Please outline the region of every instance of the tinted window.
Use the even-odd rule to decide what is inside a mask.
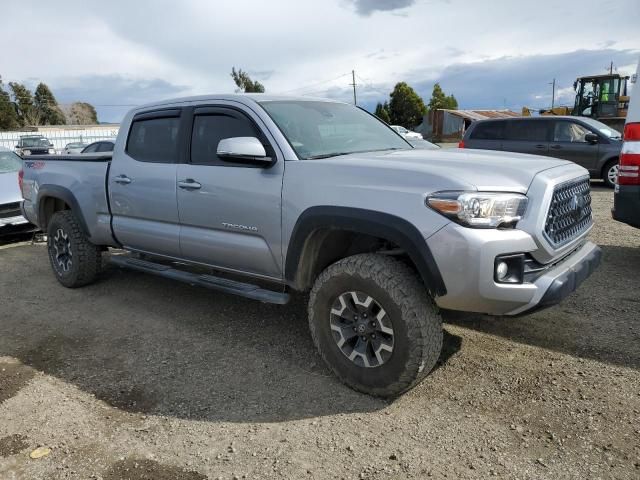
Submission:
[[[191,164],[223,165],[230,166],[229,162],[224,162],[219,159],[216,152],[220,140],[227,138],[238,137],[256,137],[260,138],[260,133],[254,125],[249,119],[238,113],[224,113],[215,114],[199,115],[194,117],[191,150]]]
[[[554,134],[554,142],[586,143],[585,136],[586,134],[591,133],[587,128],[577,123],[566,121],[559,121],[555,123]]]
[[[178,143],[179,117],[174,117],[170,118],[155,118],[133,121],[129,134],[127,145],[127,152],[130,156],[139,161],[159,163],[170,163],[177,162],[178,158]]]
[[[524,120],[522,121],[511,121],[508,125],[506,139],[516,141],[522,141],[543,142],[547,141],[547,126],[550,122],[531,120]]]
[[[114,144],[110,142],[101,142],[97,148],[97,152],[112,152],[113,150]]]
[[[488,140],[493,140],[502,139],[504,135],[505,122],[478,122],[472,132],[470,137],[471,139]]]
[[[81,153],[94,153],[97,151],[98,143],[95,143],[91,144],[83,149]]]

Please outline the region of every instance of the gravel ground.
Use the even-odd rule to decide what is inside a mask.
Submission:
[[[604,265],[573,295],[557,307],[520,319],[446,315],[445,349],[437,368],[422,384],[392,403],[355,393],[338,382],[322,364],[311,343],[306,324],[305,297],[296,298],[287,308],[262,304],[112,267],[97,284],[78,290],[63,289],[51,274],[43,245],[24,243],[0,247],[0,479],[194,480],[224,478],[343,478],[347,479],[432,478],[640,478],[640,231],[610,220],[611,191],[594,186],[595,228],[591,237],[604,248]],[[50,449],[38,460],[29,457],[38,446]]]

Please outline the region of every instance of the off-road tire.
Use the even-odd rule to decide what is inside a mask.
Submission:
[[[610,177],[610,171],[614,166],[618,165],[619,161],[618,159],[608,161],[603,168],[602,173],[602,178],[606,187],[611,188],[615,188],[615,183]]]
[[[75,216],[69,209],[55,213],[50,220],[47,230],[47,244],[48,254],[52,268],[56,277],[61,284],[69,288],[76,288],[92,283],[100,272],[102,264],[102,257],[101,248],[89,242],[87,237]],[[56,235],[60,238],[59,232],[63,233],[68,240],[68,247],[71,253],[71,260],[66,271],[59,263],[55,246]]]
[[[341,260],[329,266],[318,276],[310,293],[308,311],[311,336],[323,360],[341,381],[357,391],[379,397],[394,397],[412,388],[422,380],[434,367],[441,353],[443,337],[441,316],[417,275],[409,266],[390,256],[378,254],[359,254]],[[394,333],[394,348],[388,361],[371,369],[357,365],[345,355],[337,343],[331,330],[330,319],[332,306],[342,292],[355,290],[371,296],[383,307],[391,320]]]

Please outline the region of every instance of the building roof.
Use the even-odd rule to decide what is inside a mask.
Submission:
[[[519,117],[522,115],[507,109],[497,110],[463,110],[441,109],[441,110],[450,114],[471,120],[480,120],[494,118],[500,118]]]

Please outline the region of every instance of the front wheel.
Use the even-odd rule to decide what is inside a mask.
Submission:
[[[618,170],[618,165],[619,163],[617,159],[616,160],[612,160],[607,163],[603,169],[603,175],[602,177],[606,186],[610,188],[614,188],[617,180]]]
[[[429,373],[436,363],[442,348],[442,320],[436,308],[416,274],[405,264],[389,256],[374,254],[359,254],[336,262],[320,274],[310,294],[309,308],[309,325],[314,342],[325,362],[344,383],[358,391],[380,397],[394,397],[413,387]]]
[[[102,258],[100,247],[90,243],[80,224],[72,212],[68,210],[55,212],[49,223],[47,231],[48,238],[47,243],[49,259],[53,270],[59,282],[66,287],[73,288],[83,286],[92,282],[101,270]]]

